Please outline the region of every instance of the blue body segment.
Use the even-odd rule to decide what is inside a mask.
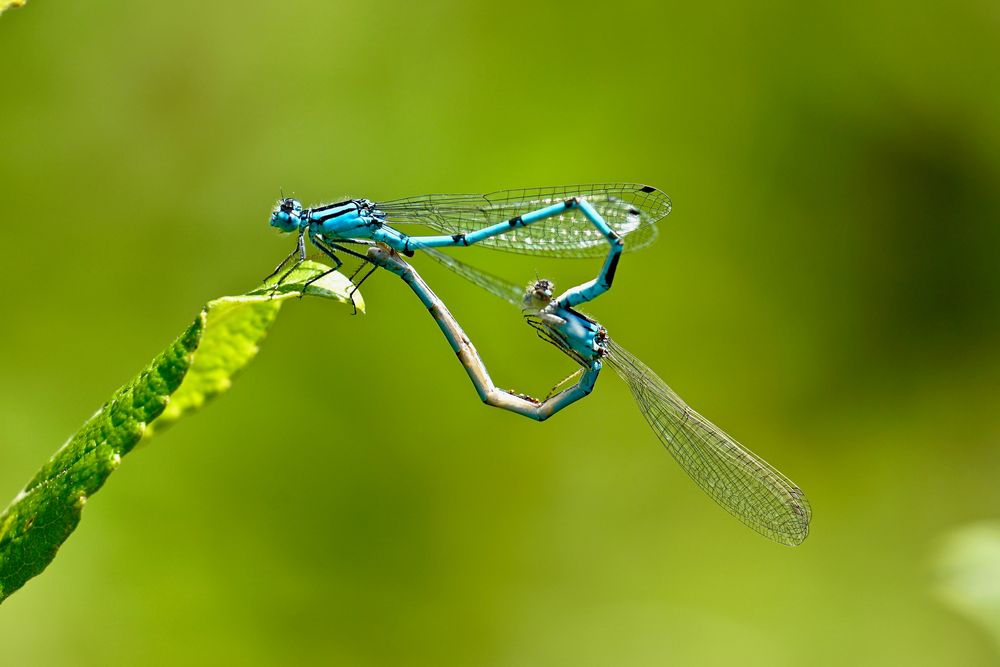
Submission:
[[[593,280],[568,290],[556,300],[557,306],[569,308],[592,300],[610,289],[616,272],[621,253],[624,247],[624,243],[620,236],[610,228],[593,207],[587,201],[578,201],[577,205],[600,232],[604,235],[611,247],[608,255],[602,268],[597,277]]]
[[[370,238],[372,231],[378,228],[380,221],[370,213],[370,202],[363,200],[354,200],[307,211],[303,217],[309,232],[315,234],[321,234],[325,237],[336,238]]]
[[[562,336],[568,348],[583,360],[588,362],[597,360],[604,354],[602,345],[606,337],[606,331],[595,321],[574,310],[559,306],[558,302],[553,302],[552,306],[542,311],[539,315],[550,329]]]
[[[602,360],[607,353],[607,331],[598,322],[575,310],[561,305],[556,299],[539,308],[527,304],[538,304],[540,299],[530,296],[534,290],[537,295],[537,288],[540,284],[551,285],[548,281],[539,280],[528,290],[529,294],[522,309],[529,324],[534,327],[540,336],[553,344],[577,362],[584,371],[583,382],[587,374],[592,372],[596,375],[603,367]]]

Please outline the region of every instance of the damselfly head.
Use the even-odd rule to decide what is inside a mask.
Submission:
[[[302,206],[300,202],[292,198],[282,198],[275,207],[271,215],[270,224],[284,232],[289,232],[297,230],[301,223],[301,218]]]
[[[550,300],[553,294],[554,286],[554,282],[546,279],[537,279],[532,286],[532,291],[537,298],[543,298],[546,300]]]
[[[526,310],[540,310],[546,307],[552,299],[554,290],[554,283],[546,279],[535,279],[527,288],[524,297],[524,301],[523,305]]]

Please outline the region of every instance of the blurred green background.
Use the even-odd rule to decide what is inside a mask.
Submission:
[[[186,326],[204,301],[254,286],[291,247],[265,223],[280,187],[307,202],[609,180],[645,181],[668,191],[676,204],[655,247],[625,258],[613,293],[591,308],[616,338],[652,366],[691,404],[796,480],[814,503],[813,533],[800,549],[780,548],[743,527],[701,494],[657,443],[618,379],[606,373],[592,398],[542,425],[483,406],[425,311],[396,278],[380,274],[365,285],[368,316],[310,299],[288,306],[255,364],[217,404],[134,454],[89,504],[82,523],[49,569],[0,607],[1,662],[12,665],[340,664],[347,665],[988,665],[1000,659],[987,632],[946,607],[936,592],[940,546],[967,523],[1000,517],[1000,351],[1000,87],[999,10],[994,2],[809,4],[348,2],[35,2],[0,17],[0,59],[4,64],[0,133],[0,270],[5,286],[0,343],[0,493],[10,498],[94,409]],[[573,365],[534,337],[510,308],[424,261],[419,267],[465,325],[499,384],[542,393]],[[462,257],[521,282],[541,273],[565,285],[593,274],[595,266],[469,250]]]

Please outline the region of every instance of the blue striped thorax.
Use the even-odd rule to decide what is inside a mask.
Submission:
[[[290,232],[306,228],[312,233],[320,234],[327,238],[350,238],[354,237],[371,238],[374,232],[383,226],[385,216],[370,201],[363,199],[354,199],[303,210],[300,201],[290,198],[284,198],[278,202],[272,213],[270,224],[284,232]]]
[[[375,208],[371,201],[363,199],[354,199],[310,209],[306,211],[311,231],[330,238],[367,237],[371,235],[372,230],[381,226],[381,221],[375,215]]]
[[[530,284],[526,291],[523,308],[528,313],[535,312],[538,319],[553,335],[556,341],[569,352],[573,353],[588,362],[598,360],[607,353],[607,331],[600,324],[572,308],[561,306],[559,299],[552,300],[554,282],[544,279],[539,279]]]
[[[543,313],[543,319],[549,320],[550,326],[562,335],[567,345],[575,352],[588,361],[599,359],[606,354],[605,342],[608,336],[604,327],[582,314],[570,308],[554,308]],[[558,318],[561,322],[552,323],[551,318]]]

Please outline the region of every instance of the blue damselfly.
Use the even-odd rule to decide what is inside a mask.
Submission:
[[[335,262],[334,270],[342,265],[337,252],[367,260],[366,255],[345,246],[382,244],[408,257],[416,251],[444,247],[479,245],[500,250],[551,257],[589,258],[607,255],[597,278],[562,294],[563,304],[571,307],[591,300],[611,288],[621,251],[645,247],[657,237],[655,223],[671,211],[671,199],[654,187],[640,184],[608,183],[600,184],[514,189],[485,194],[432,194],[379,202],[360,198],[305,209],[295,198],[282,198],[272,212],[270,224],[284,232],[298,232],[298,245],[271,275],[277,274],[290,262],[300,263],[306,256],[306,239]],[[436,235],[412,236],[396,228],[407,225],[421,225],[436,231]],[[370,270],[356,285],[372,274]]]

